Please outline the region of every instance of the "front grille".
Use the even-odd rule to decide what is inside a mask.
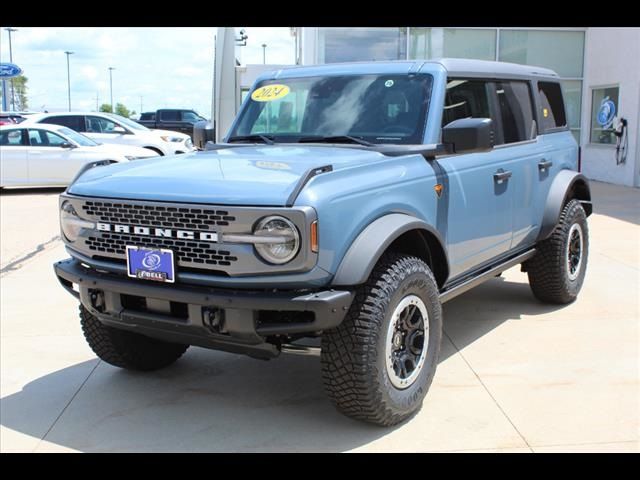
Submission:
[[[153,238],[136,235],[102,233],[101,237],[91,236],[86,239],[85,243],[90,250],[96,252],[110,253],[124,256],[126,252],[126,245],[153,248],[164,248],[173,250],[177,261],[183,265],[198,264],[229,266],[239,258],[232,255],[230,251],[213,249],[211,244],[198,241],[188,241],[160,238]]]
[[[309,256],[304,248],[292,262],[284,265],[271,265],[262,260],[257,254],[252,244],[225,240],[225,235],[248,235],[252,233],[257,220],[270,215],[282,215],[290,219],[302,234],[307,231],[309,224],[316,218],[311,208],[252,207],[152,201],[143,200],[77,197],[73,195],[63,195],[60,202],[70,202],[80,218],[96,223],[93,229],[85,228],[75,242],[67,244],[68,248],[82,256],[102,262],[123,265],[126,261],[126,246],[132,246],[155,249],[173,250],[175,262],[179,272],[200,273],[230,277],[260,274],[271,274],[309,270],[315,264],[316,255]]]
[[[130,224],[150,226],[207,231],[214,230],[214,226],[227,226],[236,220],[235,216],[229,214],[227,210],[176,207],[168,206],[138,205],[126,203],[120,203],[88,201],[81,207],[86,214],[103,222],[109,222],[123,224]]]

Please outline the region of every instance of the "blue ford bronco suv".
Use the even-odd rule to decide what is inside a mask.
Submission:
[[[89,345],[102,360],[118,367],[147,371],[165,367],[177,360],[190,345],[270,359],[285,351],[302,350],[301,338],[320,338],[322,374],[328,396],[343,414],[381,425],[394,425],[418,411],[435,374],[442,333],[441,304],[518,264],[527,272],[533,295],[542,302],[565,304],[574,301],[585,279],[588,251],[587,217],[593,211],[588,180],[577,171],[578,147],[568,126],[561,86],[557,74],[544,68],[485,61],[446,59],[438,60],[338,64],[283,69],[260,76],[222,143],[208,143],[205,151],[124,164],[96,165],[81,172],[60,198],[61,230],[70,258],[53,266],[61,285],[80,300],[80,322]]]

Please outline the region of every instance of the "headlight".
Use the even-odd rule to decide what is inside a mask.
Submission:
[[[300,244],[300,237],[297,228],[292,222],[285,218],[280,216],[269,216],[260,220],[253,232],[256,237],[265,236],[265,242],[255,242],[255,247],[260,256],[269,263],[276,264],[284,264],[290,261],[295,257],[299,250]]]
[[[181,137],[167,136],[161,136],[162,139],[166,142],[174,142],[174,143],[183,141],[183,138]]]
[[[70,242],[76,241],[83,228],[95,228],[95,223],[80,219],[71,203],[67,201],[62,203],[60,217],[61,229],[66,239]]]

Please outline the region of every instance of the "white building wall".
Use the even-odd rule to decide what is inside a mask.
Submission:
[[[590,28],[586,30],[585,49],[585,65],[582,110],[581,114],[582,120],[581,142],[582,148],[582,171],[588,178],[628,186],[640,186],[640,163],[638,151],[638,140],[640,133],[640,28]],[[628,119],[628,150],[626,164],[616,165],[615,154],[615,145],[597,145],[589,143],[590,138],[592,107],[592,89],[600,87],[619,85],[619,116]]]

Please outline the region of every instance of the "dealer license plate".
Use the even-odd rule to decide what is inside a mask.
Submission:
[[[127,271],[129,277],[160,282],[174,283],[175,279],[174,256],[173,251],[165,249],[152,249],[143,247],[131,246],[126,246],[127,258]]]

